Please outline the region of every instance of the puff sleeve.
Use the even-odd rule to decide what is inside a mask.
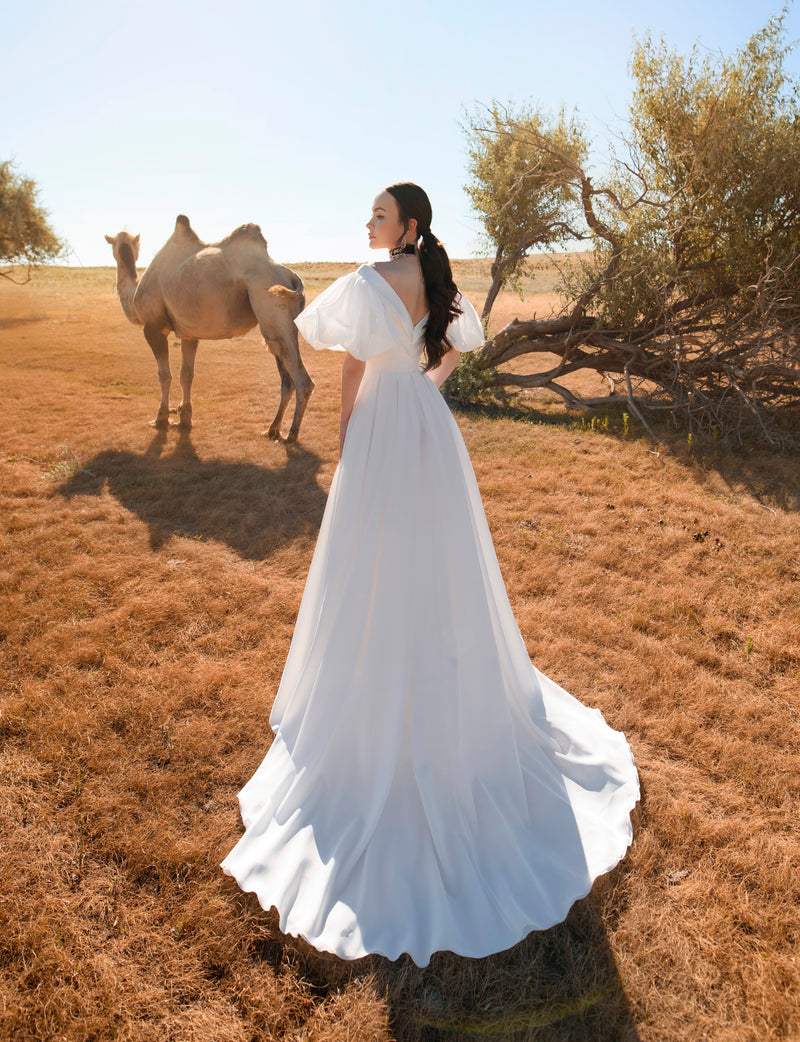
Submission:
[[[397,347],[408,335],[398,315],[387,310],[374,288],[359,270],[337,279],[311,302],[294,321],[308,343],[317,350],[327,349],[348,352],[363,361]]]
[[[450,322],[447,331],[447,337],[454,348],[460,353],[471,351],[483,346],[486,339],[480,318],[475,308],[463,294],[459,293],[458,302],[462,309],[462,313]]]

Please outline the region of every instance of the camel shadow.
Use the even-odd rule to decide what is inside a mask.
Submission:
[[[200,460],[187,432],[182,432],[172,454],[163,455],[169,433],[158,430],[143,454],[120,450],[105,450],[84,464],[57,491],[66,497],[110,494],[125,508],[148,525],[150,546],[157,551],[172,535],[225,543],[243,559],[261,560],[280,546],[304,535],[317,535],[328,493],[316,481],[322,458],[296,445],[286,444],[286,462],[275,469],[256,464],[219,459]]]

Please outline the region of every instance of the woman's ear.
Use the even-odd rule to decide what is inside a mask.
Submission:
[[[408,221],[407,233],[407,237],[411,242],[416,241],[418,236],[417,225],[418,221],[414,218],[410,218]]]

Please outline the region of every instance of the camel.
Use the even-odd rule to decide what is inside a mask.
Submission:
[[[286,441],[296,441],[305,409],[314,385],[300,357],[297,329],[293,320],[304,307],[303,282],[293,271],[271,260],[259,225],[243,224],[217,244],[204,244],[194,232],[186,215],[177,218],[174,232],[139,279],[136,268],[140,238],[123,231],[114,237],[106,235],[117,263],[117,288],[124,313],[133,324],[144,326],[144,335],[156,359],[161,388],[161,403],[152,427],[169,428],[169,397],[171,378],[167,335],[173,331],[181,340],[182,362],[180,374],[182,400],[178,410],[178,428],[190,430],[192,417],[191,389],[199,339],[220,340],[240,336],[258,325],[270,351],[274,354],[281,381],[281,396],[278,411],[266,434],[269,438],[280,438],[280,425],[293,390],[296,396],[294,418]]]

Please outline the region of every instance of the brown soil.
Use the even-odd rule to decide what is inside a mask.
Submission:
[[[315,389],[296,448],[261,439],[278,402],[278,374],[257,335],[199,347],[192,435],[149,430],[158,399],[155,365],[142,336],[121,314],[110,269],[47,269],[25,288],[0,283],[0,638],[2,787],[0,794],[0,1040],[389,1040],[499,1039],[686,1042],[800,1038],[800,778],[796,756],[800,739],[800,489],[795,460],[763,456],[667,456],[633,431],[585,429],[543,400],[539,424],[477,411],[457,415],[471,454],[512,604],[534,662],[629,736],[644,785],[633,846],[622,864],[574,907],[566,923],[483,961],[438,954],[426,970],[376,957],[349,965],[279,933],[276,920],[220,873],[218,863],[241,832],[235,794],[259,763],[269,742],[268,714],[282,668],[337,456],[339,357],[303,348]],[[486,266],[472,261],[455,271],[476,305],[486,280]],[[302,265],[310,296],[340,271]],[[498,319],[532,307],[508,295],[498,303]]]

